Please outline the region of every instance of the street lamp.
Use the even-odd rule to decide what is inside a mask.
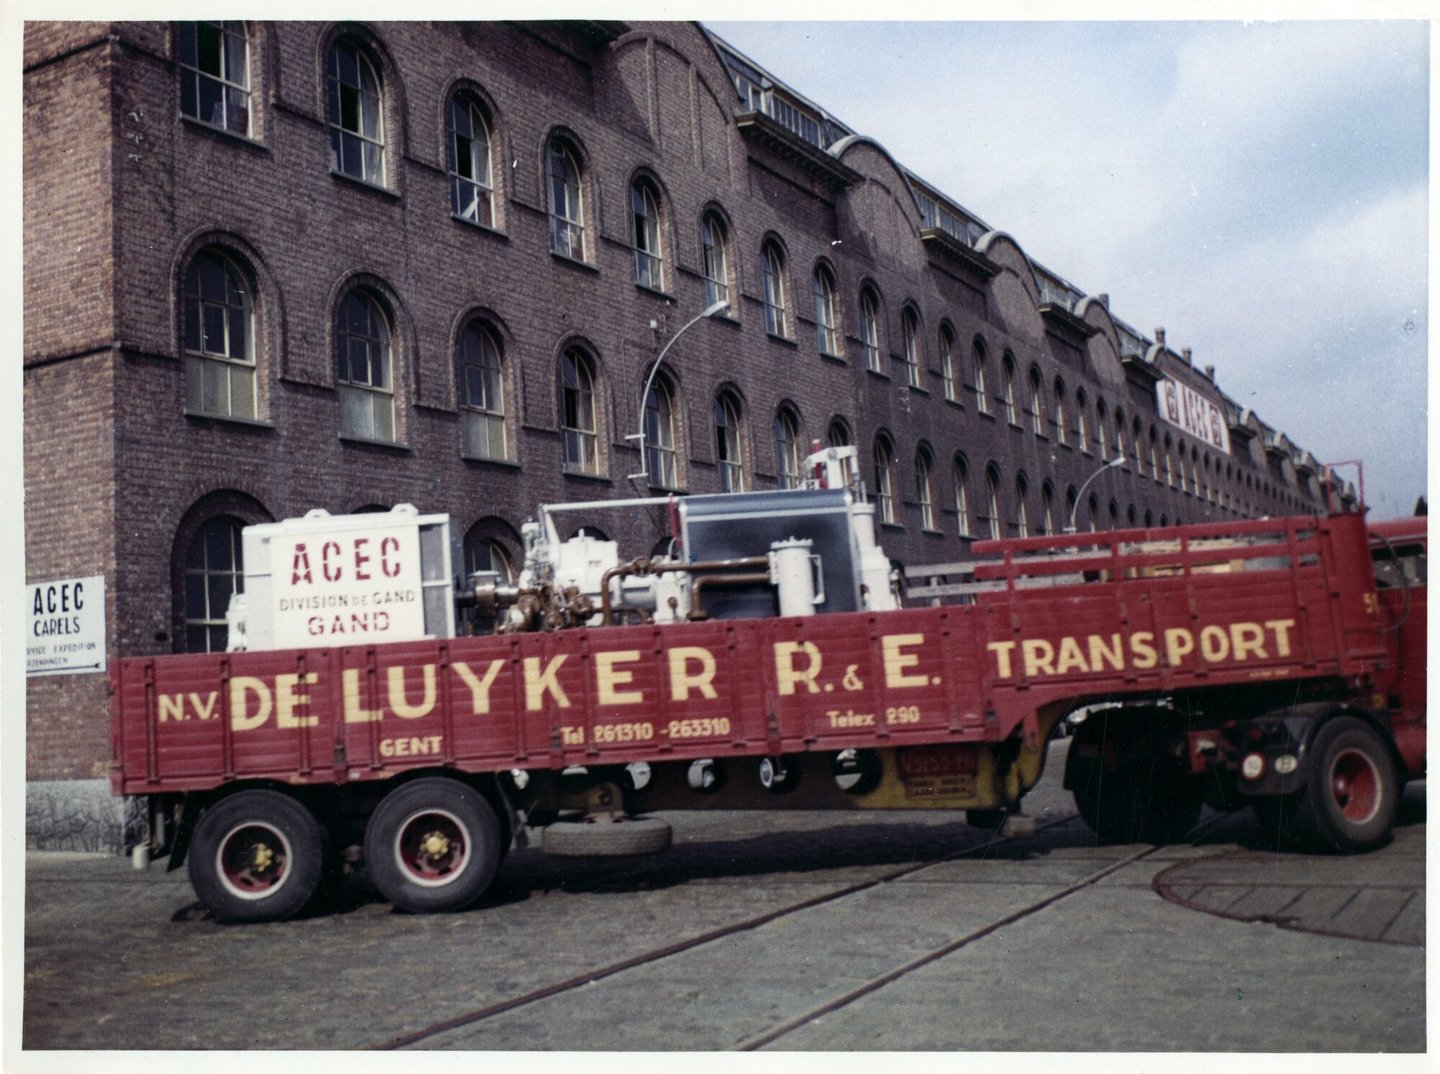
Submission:
[[[1095,479],[1108,470],[1122,465],[1126,460],[1123,454],[1106,462],[1093,473],[1082,485],[1076,495],[1075,502],[1071,510],[1069,524],[1064,531],[1068,534],[1076,533],[1076,515],[1085,490]]]
[[[646,380],[640,401],[639,432],[629,435],[625,439],[638,442],[642,466],[639,472],[627,476],[632,480],[648,477],[648,460],[645,448],[645,407],[654,379],[670,348],[683,334],[701,320],[712,317],[728,308],[729,304],[727,300],[719,300],[706,308],[680,328],[668,341],[656,359]]]

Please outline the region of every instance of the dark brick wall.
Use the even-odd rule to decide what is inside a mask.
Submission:
[[[480,518],[498,518],[514,531],[540,502],[648,494],[625,479],[639,461],[624,437],[637,428],[640,381],[666,341],[704,305],[698,225],[704,207],[717,204],[728,217],[733,315],[699,324],[671,350],[690,492],[718,489],[710,411],[717,387],[733,383],[743,395],[748,479],[758,488],[774,483],[772,418],[783,400],[800,412],[805,438],[821,438],[836,415],[854,431],[867,475],[876,431],[894,439],[901,520],[882,535],[891,554],[916,564],[963,556],[952,510],[951,460],[962,451],[970,466],[972,507],[980,502],[986,464],[999,467],[1008,522],[1016,473],[1027,475],[1031,526],[1039,525],[1041,482],[1054,482],[1058,517],[1065,491],[1093,474],[1097,458],[1007,424],[999,398],[1001,355],[1013,353],[1021,389],[1034,365],[1049,388],[1058,373],[1075,390],[1156,422],[1148,382],[1126,378],[1109,330],[1063,346],[1041,316],[1023,252],[1002,238],[990,250],[1003,271],[992,280],[943,262],[919,239],[920,219],[906,179],[880,147],[860,138],[842,156],[861,179],[837,190],[793,159],[746,138],[732,120],[738,101],[717,53],[693,24],[637,25],[614,42],[589,39],[563,25],[263,23],[251,26],[252,138],[240,138],[182,118],[169,24],[34,24],[27,26],[25,94],[25,301],[27,536],[31,579],[105,572],[110,586],[110,657],[175,649],[178,632],[176,549],[211,510],[253,520],[405,502],[451,515],[457,538]],[[179,298],[184,267],[199,248],[220,244],[254,272],[262,422],[252,425],[186,415]],[[339,295],[358,278],[386,294],[394,317],[397,447],[341,441],[330,328]],[[357,33],[376,53],[386,91],[386,190],[330,174],[323,58],[339,32]],[[76,778],[104,771],[104,683],[95,675],[32,680],[29,701],[31,778]],[[461,458],[454,356],[460,327],[477,310],[491,317],[504,342],[513,461],[481,463]],[[451,218],[445,159],[445,104],[460,84],[477,89],[493,112],[496,226],[488,230]],[[600,367],[606,476],[596,480],[561,472],[554,373],[560,351],[577,340],[593,349]],[[549,254],[543,150],[552,130],[567,131],[584,154],[587,265]],[[642,170],[661,188],[665,293],[634,285],[628,186]],[[1146,469],[1105,475],[1101,498],[1176,521],[1225,512],[1154,481]],[[766,336],[758,255],[767,234],[784,244],[790,339]],[[821,258],[834,269],[845,361],[817,354],[810,275]],[[866,372],[857,339],[861,284],[880,293],[884,375]],[[918,445],[929,447],[940,534],[920,532],[913,467]],[[650,549],[659,511],[599,520],[629,553]],[[900,313],[909,303],[921,321],[922,388],[905,385]],[[978,414],[971,389],[970,348],[977,335],[988,343],[993,417]],[[936,341],[942,321],[954,329],[958,404],[944,400]],[[1271,481],[1258,437],[1239,468]],[[1209,382],[1171,353],[1165,368],[1205,391]],[[1281,513],[1281,501],[1255,494],[1254,512]]]

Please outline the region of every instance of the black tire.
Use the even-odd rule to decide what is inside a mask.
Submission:
[[[1400,797],[1400,787],[1396,766],[1383,739],[1371,726],[1356,718],[1343,716],[1332,719],[1319,729],[1305,756],[1306,780],[1298,815],[1304,830],[1321,846],[1343,853],[1361,852],[1377,848],[1390,840]]]
[[[399,910],[414,913],[447,912],[463,909],[476,901],[491,884],[502,857],[501,826],[492,807],[477,790],[457,780],[431,776],[403,784],[389,793],[370,816],[365,835],[366,872],[377,890]]]
[[[1261,835],[1262,846],[1267,849],[1288,850],[1303,848],[1312,838],[1301,819],[1302,795],[1292,793],[1278,796],[1263,796],[1254,798],[1249,802],[1257,821]]]
[[[670,824],[656,817],[620,818],[611,822],[559,822],[546,827],[542,834],[542,849],[548,854],[564,857],[603,857],[640,855],[657,853],[669,848],[673,834]]]
[[[1136,736],[1127,744],[1124,724],[1118,721],[1109,733],[1121,736],[1119,747],[1122,760],[1107,772],[1101,747],[1106,734],[1105,717],[1091,717],[1078,727],[1067,762],[1067,779],[1081,818],[1104,842],[1170,844],[1180,840],[1195,826],[1203,805],[1201,786],[1177,759],[1162,751],[1154,740]]]
[[[207,809],[196,824],[187,858],[190,881],[200,900],[220,921],[251,922],[279,920],[292,916],[310,902],[326,869],[326,839],[324,830],[308,809],[286,794],[267,790],[246,790],[229,795]]]

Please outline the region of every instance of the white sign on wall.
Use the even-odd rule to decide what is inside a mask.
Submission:
[[[277,648],[358,644],[424,636],[425,629],[419,532],[414,521],[397,525],[374,524],[362,530],[337,528],[331,532],[283,533],[272,538],[271,548],[274,643]]]
[[[26,676],[105,672],[106,666],[105,579],[99,576],[34,583],[30,584],[31,612],[26,648]]]
[[[1160,414],[1166,421],[1205,443],[1228,455],[1230,451],[1227,421],[1221,408],[1206,396],[1170,378],[1163,378],[1156,384],[1157,406]]]

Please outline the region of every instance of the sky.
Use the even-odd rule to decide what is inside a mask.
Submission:
[[[1196,366],[1214,365],[1220,389],[1324,462],[1360,459],[1372,518],[1409,514],[1426,487],[1428,294],[1429,26],[1420,21],[1268,22],[705,22],[707,26],[846,126],[879,142],[901,164],[997,229],[1010,233],[1030,257],[1088,294],[1109,293],[1113,313],[1149,339],[1162,326],[1172,349],[1192,348]]]

